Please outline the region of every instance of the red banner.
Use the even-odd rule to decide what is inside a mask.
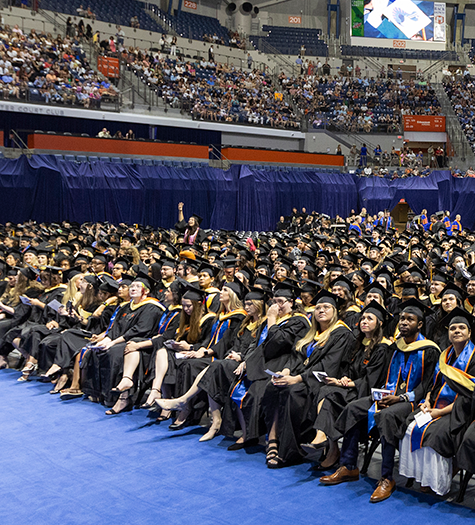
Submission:
[[[404,131],[436,132],[446,132],[446,124],[445,117],[439,116],[410,115],[409,115],[403,116],[404,120]]]

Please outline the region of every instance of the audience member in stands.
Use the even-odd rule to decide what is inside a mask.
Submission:
[[[97,136],[100,138],[111,138],[111,135],[109,131],[104,127],[98,134]]]

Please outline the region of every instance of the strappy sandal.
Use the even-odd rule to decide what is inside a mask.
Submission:
[[[122,393],[127,392],[133,388],[134,384],[134,383],[133,379],[127,376],[123,376],[122,379],[124,379],[124,378],[129,380],[132,382],[132,386],[128,388],[122,390],[117,387],[112,388],[111,391],[111,392],[116,393]]]
[[[121,410],[116,410],[113,408],[110,409],[105,412],[105,415],[116,415],[121,413],[126,412],[132,411],[133,407],[133,403],[131,398],[128,398],[128,401],[124,408],[120,409]]]
[[[38,365],[30,362],[30,363],[25,366],[22,370],[22,375],[16,380],[19,382],[24,382],[29,381],[30,376],[38,369]]]
[[[145,403],[140,406],[141,409],[150,409],[155,404],[155,400],[154,399],[152,403]],[[155,391],[159,393],[161,398],[162,393],[160,389],[154,388],[152,388],[151,391]],[[158,399],[157,397],[156,399]]]
[[[278,440],[274,439],[272,439],[267,441],[266,446],[266,464],[269,465],[269,462],[275,458],[278,457]]]

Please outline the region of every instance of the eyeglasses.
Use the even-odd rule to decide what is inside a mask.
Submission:
[[[324,312],[328,311],[333,307],[330,305],[320,305],[315,308],[315,312]]]
[[[276,305],[281,306],[287,302],[288,302],[288,299],[282,299],[284,300],[275,299],[274,302],[274,304],[278,304]]]

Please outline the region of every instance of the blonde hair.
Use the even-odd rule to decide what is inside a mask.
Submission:
[[[310,343],[314,341],[316,337],[320,334],[320,325],[316,319],[315,311],[313,315],[312,314],[311,326],[309,330],[305,336],[296,343],[296,349],[299,353],[306,346]],[[331,334],[331,329],[338,321],[338,311],[332,304],[333,313],[328,329],[323,332],[324,336],[318,339],[318,346],[322,347],[326,344]]]
[[[233,311],[238,309],[242,309],[243,308],[243,304],[242,303],[239,299],[237,295],[231,288],[227,287],[225,288],[227,289],[229,296],[229,300],[228,309],[226,309],[225,305],[221,303],[221,308],[220,306],[219,314]]]
[[[70,300],[72,303],[74,307],[82,297],[82,295],[78,289],[76,283],[80,278],[84,277],[84,274],[78,274],[73,276],[69,281],[61,302],[65,306]]]

